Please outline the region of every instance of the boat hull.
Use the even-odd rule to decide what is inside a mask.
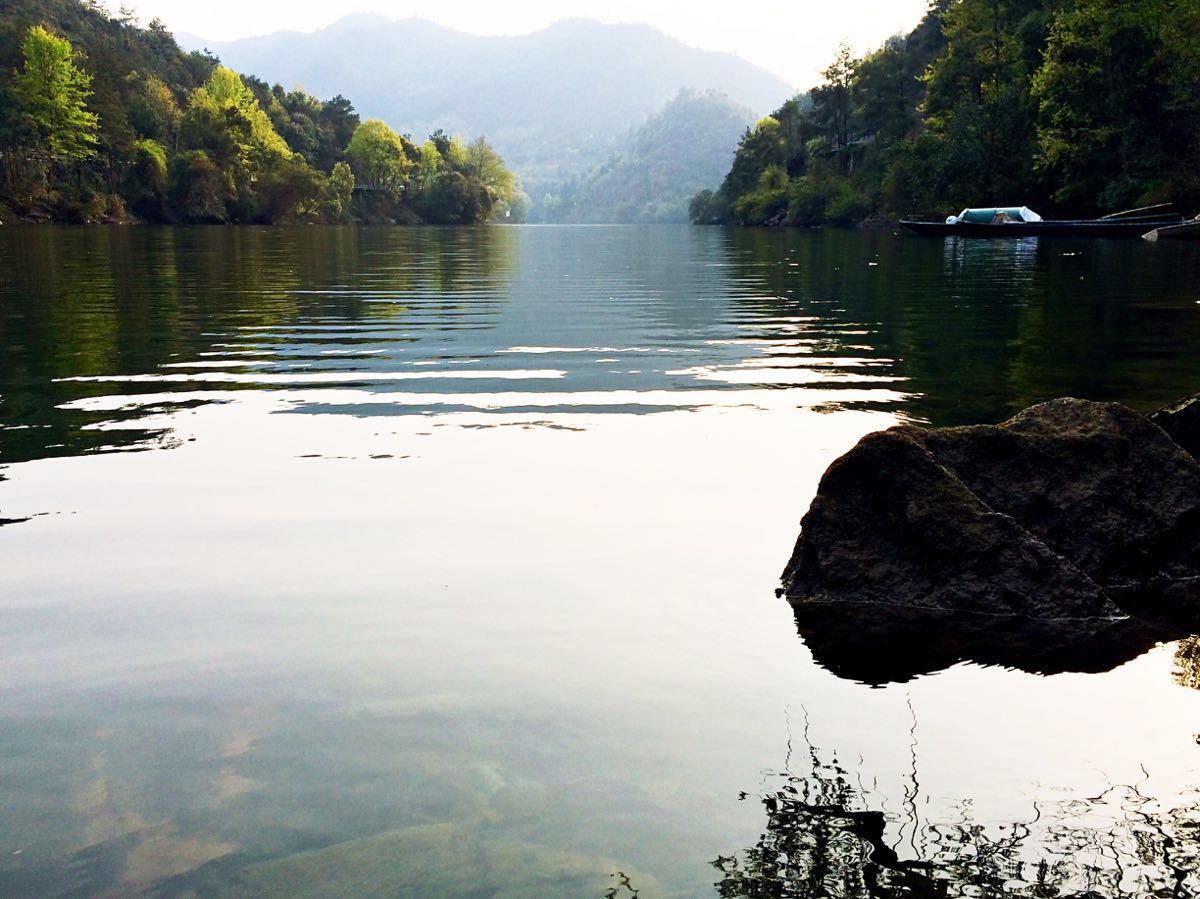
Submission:
[[[1180,224],[1174,224],[1157,227],[1144,235],[1145,239],[1152,241],[1163,240],[1185,240],[1200,241],[1200,221],[1193,221]]]
[[[934,237],[956,237],[995,239],[1039,237],[1123,238],[1128,239],[1139,238],[1155,228],[1181,223],[1180,216],[1114,220],[1013,222],[993,224],[978,224],[961,222],[953,224],[932,222],[900,221],[901,226],[916,235]]]

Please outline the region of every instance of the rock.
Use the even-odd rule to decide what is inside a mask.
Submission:
[[[920,442],[921,432],[914,428],[898,428],[869,435],[828,469],[803,523],[801,535],[784,576],[786,594],[794,601],[829,601],[882,604],[898,608],[1052,617],[1112,617],[1120,614],[1097,583],[1018,525],[1012,518],[987,507],[951,471],[939,464]]]
[[[1058,399],[1029,408],[1002,425],[917,431],[938,463],[953,471],[982,502],[1016,520],[1020,525],[1104,586],[1125,588],[1168,578],[1186,578],[1200,573],[1200,464],[1146,418],[1120,404]]]
[[[784,591],[794,604],[817,601],[883,604],[903,610],[955,611],[1051,620],[1065,618],[1114,618],[1145,601],[1159,612],[1200,607],[1200,464],[1153,423],[1124,406],[1062,398],[1033,407],[1000,425],[939,429],[904,426],[869,435],[830,468],[821,483],[784,576]]]
[[[1160,427],[1177,443],[1181,446],[1194,458],[1200,459],[1200,393],[1177,403],[1166,406],[1151,415],[1150,420]]]

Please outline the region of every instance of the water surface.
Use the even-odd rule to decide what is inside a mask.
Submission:
[[[814,882],[833,895],[867,895],[870,882],[914,896],[933,878],[955,895],[1032,894],[1048,885],[1106,895],[1195,894],[1200,658],[1194,641],[1138,645],[1102,664],[985,665],[967,659],[855,681],[853,641],[824,640],[819,666],[774,588],[821,472],[865,433],[906,419],[948,425],[994,420],[1059,394],[1124,401],[1144,411],[1200,388],[1200,251],[1187,245],[1056,241],[925,241],[886,234],[739,232],[684,227],[458,229],[0,229],[0,771],[0,893],[7,895],[256,895],[605,896],[799,895]]]

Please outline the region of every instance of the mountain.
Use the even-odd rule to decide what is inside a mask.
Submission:
[[[773,109],[792,93],[790,86],[775,76],[735,56],[692,48],[647,25],[568,20],[531,34],[505,37],[470,35],[419,19],[394,20],[375,15],[352,15],[314,33],[284,32],[225,43],[178,35],[184,47],[212,50],[229,67],[322,96],[352,96],[363,118],[381,118],[399,131],[421,138],[435,130],[486,136],[523,180],[527,191],[535,198],[564,178],[583,176],[605,160],[621,138],[668,102],[680,89],[717,90],[757,112]]]
[[[585,178],[564,185],[558,193],[543,198],[537,215],[540,220],[591,223],[681,222],[688,220],[688,200],[697,192],[720,181],[730,165],[740,139],[755,118],[753,111],[714,91],[698,92],[684,89],[661,110],[628,135],[610,158]]]

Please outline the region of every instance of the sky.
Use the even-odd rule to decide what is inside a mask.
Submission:
[[[813,86],[818,72],[828,64],[839,41],[845,41],[857,52],[869,51],[892,34],[912,29],[924,11],[927,0],[744,0],[718,3],[711,0],[490,0],[358,0],[332,4],[327,0],[107,0],[108,7],[133,6],[143,25],[158,16],[170,30],[219,41],[285,30],[313,31],[352,12],[376,12],[396,18],[421,17],[476,34],[518,34],[531,32],[563,18],[585,17],[607,22],[645,22],[693,46],[737,54],[784,78],[798,89]]]

